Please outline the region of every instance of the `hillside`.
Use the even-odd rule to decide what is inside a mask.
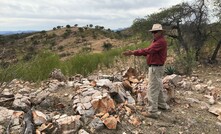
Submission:
[[[130,43],[126,39],[129,35],[126,34],[119,31],[114,32],[109,29],[105,29],[102,27],[96,26],[95,28],[89,27],[70,27],[54,28],[53,30],[37,32],[33,33],[24,33],[4,36],[0,36],[0,58],[1,62],[5,64],[10,63],[14,63],[20,60],[26,61],[30,60],[33,56],[42,51],[50,51],[59,55],[61,59],[65,59],[78,53],[85,52],[94,52],[98,53],[108,49],[121,46]]]

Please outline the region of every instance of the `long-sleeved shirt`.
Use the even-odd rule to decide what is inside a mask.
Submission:
[[[158,39],[154,39],[150,45],[149,47],[142,49],[135,50],[133,53],[135,56],[146,56],[146,61],[148,65],[163,65],[165,63],[167,55],[167,43],[164,37],[162,36],[161,35]]]

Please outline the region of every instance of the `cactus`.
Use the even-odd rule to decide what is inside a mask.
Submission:
[[[167,66],[165,69],[165,74],[169,75],[174,74],[176,73],[176,69],[172,66]]]

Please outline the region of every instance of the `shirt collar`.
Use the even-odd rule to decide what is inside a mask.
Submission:
[[[163,36],[162,34],[160,37],[159,35],[156,39],[155,37],[153,41],[154,41],[154,42],[164,37]]]

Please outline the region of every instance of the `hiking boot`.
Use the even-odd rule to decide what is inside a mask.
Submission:
[[[164,105],[166,106],[159,106],[157,107],[161,110],[170,111],[170,106],[168,105]]]
[[[153,112],[155,113],[149,112],[143,112],[142,115],[144,115],[144,116],[149,118],[158,119],[161,114],[161,112],[157,111],[159,112]]]

